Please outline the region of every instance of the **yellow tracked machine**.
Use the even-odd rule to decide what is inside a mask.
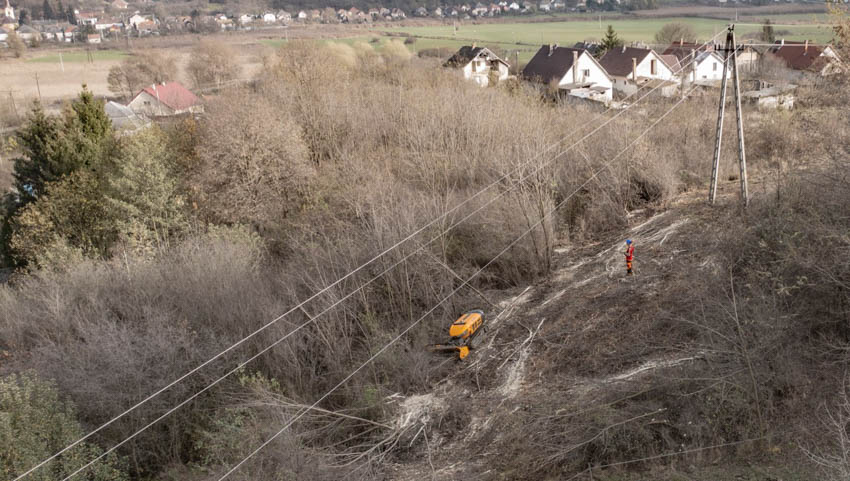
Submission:
[[[476,343],[476,339],[479,333],[484,331],[483,327],[485,322],[484,311],[476,309],[468,311],[461,316],[450,326],[449,331],[450,341],[445,344],[439,344],[432,347],[436,351],[457,351],[459,359],[463,359],[468,356],[470,349],[474,349]]]

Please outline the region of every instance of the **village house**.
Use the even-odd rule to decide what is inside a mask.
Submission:
[[[86,43],[91,44],[99,44],[103,41],[100,34],[88,34],[86,37]]]
[[[433,10],[432,15],[437,18],[442,18],[443,16],[443,10],[442,8],[438,6]]]
[[[808,40],[804,42],[786,42],[783,38],[769,49],[768,53],[782,60],[791,71],[793,76],[798,79],[807,76],[828,76],[843,71],[843,65],[840,59],[832,47],[811,45]]]
[[[78,27],[74,25],[67,25],[63,30],[64,36],[64,40],[67,44],[73,42],[79,31]]]
[[[75,14],[78,24],[85,25],[91,25],[93,26],[97,24],[98,18],[100,14],[93,12],[80,12]]]
[[[523,70],[522,77],[544,88],[553,88],[564,94],[608,103],[612,100],[613,92],[613,81],[605,70],[594,57],[585,50],[582,50],[554,45],[543,45]]]
[[[253,22],[254,18],[252,15],[248,14],[241,14],[238,19],[240,24],[243,25],[249,24]]]
[[[716,51],[707,51],[698,53],[694,62],[686,68],[690,72],[681,72],[680,77],[684,75],[689,81],[694,83],[712,85],[722,80],[722,76],[724,60]]]
[[[104,18],[100,18],[94,26],[98,32],[103,31],[120,31],[124,25],[122,20],[118,19]]]
[[[15,14],[14,9],[10,4],[9,0],[6,0],[5,5],[4,12],[4,16],[12,20],[15,20],[16,18]]]
[[[484,16],[489,12],[488,7],[484,5],[485,4],[479,2],[474,6],[470,12],[471,15],[476,17],[480,16]]]
[[[281,23],[286,24],[290,23],[292,20],[292,15],[286,11],[285,10],[281,10],[276,13],[276,15],[277,21]]]
[[[406,18],[406,16],[405,12],[398,8],[393,8],[391,11],[390,15],[393,20],[401,20]]]
[[[130,102],[128,106],[134,113],[153,117],[170,116],[191,113],[203,113],[203,105],[198,97],[178,82],[169,82],[160,84],[154,84],[141,90]]]
[[[613,87],[615,91],[629,96],[634,93],[640,88],[648,85],[663,96],[671,96],[676,94],[677,84],[674,72],[661,56],[651,49],[628,47],[624,46],[611,49],[606,52],[599,62],[613,80]]]
[[[137,13],[136,13],[130,17],[127,21],[128,25],[134,28],[136,28],[138,24],[147,20],[145,17]]]
[[[488,86],[492,80],[500,82],[508,78],[509,72],[509,64],[497,56],[487,48],[481,47],[477,47],[473,44],[472,46],[464,46],[444,63],[444,67],[459,69],[461,70],[465,79],[470,80],[483,87]]]
[[[5,28],[1,27],[0,28],[0,42],[4,42],[5,43],[8,37],[8,32]]]
[[[123,0],[113,0],[110,4],[113,9],[122,10],[126,10],[129,6],[127,2]]]
[[[427,9],[423,7],[418,7],[413,11],[413,15],[417,17],[427,17],[428,15]]]
[[[35,29],[29,25],[20,25],[16,31],[19,38],[25,42],[30,43],[37,42],[41,40],[41,34]]]
[[[16,30],[18,26],[18,24],[16,20],[10,17],[6,16],[2,16],[0,19],[0,27],[4,28],[8,32]]]
[[[306,21],[308,18],[308,14],[306,11],[302,10],[298,12],[297,16],[297,20],[300,21]]]
[[[742,100],[754,105],[760,110],[774,110],[778,109],[789,110],[794,107],[796,85],[791,84],[781,85],[771,85],[758,80],[758,84],[755,89],[746,91],[741,94]]]

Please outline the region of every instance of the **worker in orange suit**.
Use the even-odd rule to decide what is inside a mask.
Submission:
[[[633,275],[633,270],[632,265],[634,254],[634,245],[631,239],[627,239],[626,242],[627,247],[624,253],[626,262],[627,271],[627,275]]]

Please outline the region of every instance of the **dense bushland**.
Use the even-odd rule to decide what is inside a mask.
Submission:
[[[695,98],[684,105],[613,164],[606,163],[672,104],[660,99],[638,111],[625,113],[582,144],[568,150],[570,139],[545,152],[558,138],[577,139],[590,130],[599,111],[580,105],[556,105],[520,88],[477,88],[424,60],[412,59],[401,44],[376,52],[368,44],[316,46],[294,42],[269,61],[251,87],[223,91],[209,101],[205,117],[117,138],[87,92],[59,119],[35,109],[20,134],[25,156],[16,162],[17,195],[7,199],[4,248],[19,270],[11,285],[0,288],[0,348],[12,353],[5,372],[32,368],[77,406],[76,417],[84,428],[97,426],[380,253],[441,214],[449,215],[187,380],[100,433],[93,442],[109,447],[313,316],[318,319],[119,450],[130,476],[189,479],[220,470],[259,443],[459,285],[444,263],[465,278],[480,268],[528,228],[532,233],[492,264],[473,284],[482,288],[504,288],[532,282],[548,273],[555,239],[575,242],[608,234],[627,226],[627,210],[648,204],[661,206],[708,175],[704,154],[713,144],[712,100]],[[385,451],[367,449],[389,437],[387,395],[427,391],[433,362],[422,347],[442,337],[446,320],[481,300],[463,289],[399,343],[326,400],[321,407],[350,417],[314,411],[239,474],[242,479],[336,479],[343,467],[367,466],[356,474],[369,479],[380,466],[367,464]],[[779,161],[791,145],[773,137],[777,128],[754,127],[748,138],[774,146],[770,154],[755,153],[750,160],[755,171]],[[567,199],[557,215],[534,227],[546,212]],[[774,123],[798,121],[772,117]]]

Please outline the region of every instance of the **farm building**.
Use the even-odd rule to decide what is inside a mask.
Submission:
[[[509,65],[487,48],[481,47],[474,46],[464,46],[456,53],[444,63],[444,67],[455,68],[461,69],[465,79],[472,80],[479,85],[485,87],[489,85],[491,80],[491,76],[498,81],[503,81],[508,77],[509,71]]]
[[[673,69],[667,64],[665,60],[652,49],[629,47],[624,47],[609,49],[599,61],[602,66],[612,78],[614,90],[626,95],[630,95],[636,92],[642,85],[651,80],[660,81],[658,92],[665,96],[675,95],[677,88],[676,78]]]
[[[203,113],[203,105],[198,97],[178,82],[169,82],[160,84],[155,84],[145,88],[136,95],[128,105],[133,112],[152,117],[177,115],[187,113]]]
[[[596,59],[585,50],[582,50],[554,45],[543,45],[523,70],[522,75],[527,80],[549,87],[556,88],[562,92],[573,96],[608,102],[612,99],[613,80]]]
[[[790,85],[778,86],[765,86],[758,89],[745,92],[741,94],[743,100],[751,103],[757,106],[759,110],[776,109],[782,109],[789,110],[793,108],[795,99],[794,91],[797,85]]]
[[[777,44],[769,49],[770,54],[782,60],[788,68],[794,72],[798,78],[807,74],[814,75],[826,76],[841,72],[843,68],[841,61],[833,49],[829,46],[822,46],[810,45],[808,41],[802,42],[787,42],[783,39],[775,43]]]

